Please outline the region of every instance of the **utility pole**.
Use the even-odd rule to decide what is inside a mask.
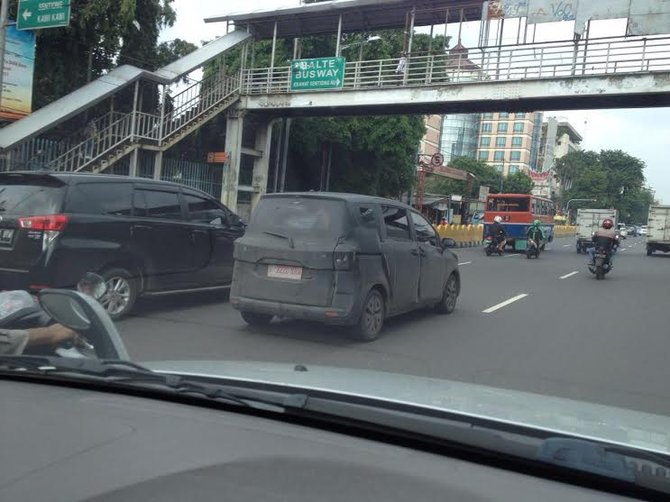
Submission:
[[[5,57],[6,35],[6,30],[9,4],[9,0],[1,0],[0,11],[0,103],[1,105],[4,85],[4,71]]]

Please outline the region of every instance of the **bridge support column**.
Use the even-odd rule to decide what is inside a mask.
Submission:
[[[273,127],[276,120],[270,120],[259,125],[256,135],[255,142],[255,149],[261,153],[261,156],[255,158],[253,170],[253,179],[252,184],[254,189],[251,198],[251,211],[255,208],[261,197],[267,191],[268,179]]]
[[[137,175],[138,169],[138,160],[140,148],[135,148],[132,152],[130,157],[129,176],[134,177],[138,176]]]
[[[154,161],[153,178],[156,180],[160,180],[162,176],[163,153],[161,150],[155,153]]]
[[[227,168],[223,174],[221,198],[221,202],[231,210],[237,213],[237,202],[240,168],[242,151],[242,141],[244,122],[244,117],[243,112],[236,110],[232,110],[228,115],[226,125],[225,150],[229,156]]]

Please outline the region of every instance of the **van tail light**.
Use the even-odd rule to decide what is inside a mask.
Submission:
[[[355,260],[355,252],[340,252],[336,251],[334,254],[334,266],[335,270],[350,270],[353,268],[353,264]]]
[[[56,215],[51,215],[24,217],[18,218],[18,224],[21,229],[39,231],[43,231],[42,242],[42,251],[46,250],[51,243],[56,239],[62,230],[64,230],[68,222],[68,216],[60,214],[54,214]]]
[[[22,217],[18,219],[18,224],[20,228],[24,229],[44,231],[50,231],[59,232],[63,230],[67,224],[69,218],[65,215],[57,214],[55,215],[36,216],[26,217]]]

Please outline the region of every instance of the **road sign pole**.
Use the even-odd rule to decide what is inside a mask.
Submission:
[[[4,84],[4,66],[5,58],[6,36],[6,31],[8,12],[8,8],[9,0],[1,0],[0,11],[0,105],[1,107]]]

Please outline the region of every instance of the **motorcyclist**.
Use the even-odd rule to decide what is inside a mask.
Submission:
[[[9,329],[0,329],[0,355],[21,355],[26,349],[49,346],[55,347],[66,342],[75,342],[78,338],[78,334],[70,329],[60,324],[55,324],[45,327],[32,328],[23,330]]]
[[[527,237],[529,246],[533,248],[538,248],[541,244],[545,237],[543,231],[541,227],[541,222],[536,219],[532,223],[527,232]]]
[[[592,266],[595,262],[595,253],[597,248],[603,248],[609,254],[609,263],[610,269],[612,268],[615,250],[618,246],[618,240],[616,232],[613,228],[615,223],[607,217],[602,223],[601,227],[597,231],[593,233],[592,240],[595,245],[587,250],[590,257],[590,263]]]
[[[489,234],[492,238],[496,246],[498,251],[503,252],[506,241],[506,233],[504,228],[501,223],[503,218],[499,215],[494,217],[494,221],[489,230]]]

